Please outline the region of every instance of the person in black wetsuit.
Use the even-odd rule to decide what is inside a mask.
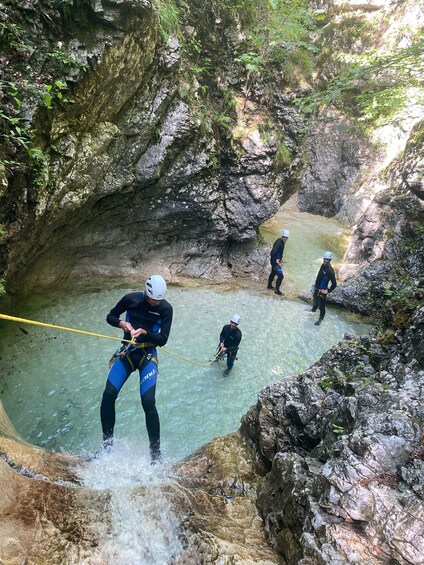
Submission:
[[[274,289],[273,285],[273,281],[276,275],[277,277],[276,281],[275,294],[282,296],[285,294],[279,290],[284,277],[283,269],[282,264],[283,266],[283,255],[285,244],[290,234],[288,230],[283,230],[281,237],[275,241],[270,254],[271,272],[268,279],[267,289]]]
[[[160,424],[155,402],[155,394],[158,371],[157,346],[164,346],[168,339],[171,329],[173,314],[173,307],[164,299],[167,289],[165,280],[159,275],[153,275],[146,280],[144,292],[133,292],[124,296],[108,314],[107,321],[112,326],[121,328],[124,332],[123,338],[127,340],[135,339],[135,344],[124,344],[114,355],[111,360],[112,365],[108,377],[102,399],[100,410],[104,448],[112,446],[115,421],[115,401],[122,387],[132,372],[138,369],[140,377],[140,391],[141,401],[145,414],[146,427],[148,433],[152,463],[160,460]],[[119,318],[126,311],[125,321]]]
[[[227,368],[224,372],[225,376],[229,374],[233,366],[242,337],[242,333],[238,327],[241,320],[239,315],[234,314],[230,321],[230,324],[224,326],[221,331],[219,341],[220,356],[226,355],[227,359]]]
[[[332,252],[326,251],[323,256],[323,263],[320,268],[317,275],[314,287],[313,298],[313,306],[311,311],[315,312],[319,306],[320,314],[319,318],[315,325],[319,326],[324,318],[326,309],[326,302],[328,294],[332,292],[337,286],[334,270],[330,263],[332,259]],[[328,287],[329,283],[331,287]]]

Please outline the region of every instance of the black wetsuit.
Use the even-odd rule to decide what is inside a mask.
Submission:
[[[242,338],[242,333],[238,327],[232,328],[230,324],[223,326],[220,336],[220,343],[223,343],[225,348],[227,349],[226,353],[227,357],[227,367],[230,371],[233,366],[235,358],[236,357],[240,342]]]
[[[273,288],[272,285],[275,276],[277,276],[276,285],[276,291],[280,291],[280,287],[284,277],[283,269],[281,264],[276,262],[278,260],[282,261],[284,251],[285,243],[281,237],[274,242],[270,255],[271,271],[268,280],[268,288]]]
[[[145,415],[152,456],[158,455],[160,448],[160,427],[159,418],[155,404],[155,394],[157,378],[157,357],[156,346],[164,346],[168,339],[172,324],[173,310],[171,305],[165,300],[161,300],[157,306],[151,306],[146,300],[143,292],[134,292],[124,296],[110,312],[107,317],[107,322],[114,327],[119,327],[120,317],[126,311],[126,321],[130,323],[134,329],[144,328],[148,334],[136,337],[137,347],[129,345],[130,352],[123,356],[118,356],[109,373],[101,404],[101,420],[104,440],[106,441],[113,437],[113,433],[115,422],[115,402],[121,388],[133,371],[138,370],[140,375],[140,396]],[[124,332],[124,339],[131,340],[130,332]]]
[[[320,268],[317,275],[314,287],[315,288],[313,296],[313,306],[312,311],[316,311],[319,305],[320,315],[320,321],[325,317],[325,311],[327,295],[320,292],[322,290],[328,289],[328,293],[332,292],[337,286],[334,270],[330,263],[323,263]],[[328,288],[329,283],[331,283],[330,287]]]

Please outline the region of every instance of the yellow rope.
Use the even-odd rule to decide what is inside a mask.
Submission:
[[[105,335],[71,328],[35,321],[7,315],[0,313],[0,319],[34,325],[65,331],[87,335],[88,335],[100,338],[114,340],[127,343],[135,343],[135,340],[127,340],[120,338]],[[172,352],[161,347],[161,350],[170,355],[197,366],[208,366],[219,356],[219,350],[211,360],[206,363],[195,362],[185,357]]]

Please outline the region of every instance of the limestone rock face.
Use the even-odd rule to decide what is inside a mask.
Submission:
[[[83,563],[101,532],[105,533],[108,528],[108,515],[104,512],[107,505],[108,495],[80,488],[77,475],[77,468],[82,462],[78,457],[56,453],[52,453],[24,442],[13,428],[0,402],[0,480],[1,487],[0,502],[0,561],[9,565],[17,565],[25,561],[30,564],[42,563],[46,565],[69,562]]]
[[[298,204],[300,210],[328,217],[332,217],[338,214],[344,206],[348,204],[348,193],[355,181],[359,176],[361,168],[365,160],[363,155],[365,148],[358,137],[352,134],[352,126],[347,119],[334,112],[327,111],[308,133],[305,144],[305,153],[307,162],[298,193]],[[356,208],[355,212],[360,213]]]
[[[420,121],[413,129],[407,144],[402,164],[402,179],[406,187],[420,199],[424,201],[424,181],[422,172],[424,169],[424,121]]]
[[[345,256],[345,262],[339,269],[339,273],[345,283],[331,295],[330,301],[342,305],[350,304],[359,312],[369,314],[378,311],[383,303],[391,298],[395,299],[407,281],[410,287],[406,295],[411,302],[420,301],[423,286],[424,260],[424,240],[421,227],[424,221],[424,201],[420,196],[420,192],[413,180],[419,178],[422,165],[421,150],[424,124],[422,120],[416,127],[409,140],[402,160],[396,161],[392,166],[387,188],[375,196],[358,222]],[[414,190],[404,179],[410,179]]]
[[[177,559],[177,564],[217,563],[252,564],[271,565],[284,563],[282,556],[269,547],[264,535],[263,524],[256,507],[256,489],[259,475],[247,449],[237,433],[216,439],[176,466],[180,484],[184,489],[179,504],[180,511],[191,510],[190,517],[185,523],[185,533],[189,545]]]
[[[75,63],[66,77],[72,103],[57,103],[50,110],[42,109],[28,117],[37,133],[34,143],[40,145],[44,154],[34,183],[24,175],[2,176],[0,223],[7,228],[2,240],[3,271],[9,296],[63,282],[98,278],[143,279],[154,270],[173,282],[183,277],[229,279],[235,274],[259,277],[267,267],[268,253],[256,240],[258,226],[277,211],[281,203],[293,193],[294,185],[287,182],[298,164],[296,160],[276,171],[273,163],[277,150],[275,135],[264,108],[235,94],[236,108],[233,112],[234,132],[222,132],[213,120],[215,110],[201,96],[200,85],[188,75],[178,40],[170,35],[165,43],[159,36],[159,20],[156,4],[148,1],[97,2],[68,8],[72,17],[69,22],[44,0],[39,0],[40,13],[48,13],[55,26],[50,28],[36,10],[15,14],[9,8],[8,18],[19,17],[22,25],[33,26],[40,46],[33,72],[42,72],[49,59],[47,53],[58,49]],[[219,49],[229,49],[233,58],[234,46],[229,39]],[[285,107],[279,109],[279,123],[283,124]],[[279,138],[284,140],[286,128],[281,124]],[[214,29],[201,31],[214,36]],[[220,98],[217,88],[211,98]],[[290,139],[291,146],[295,157],[295,143]],[[267,127],[267,137],[260,133]],[[25,277],[25,286],[18,284]]]
[[[263,390],[257,403],[242,420],[241,434],[248,439],[257,459],[267,471],[258,488],[258,505],[265,523],[265,530],[272,546],[283,554],[289,564],[368,563],[421,563],[424,552],[424,516],[423,493],[420,483],[423,471],[422,437],[424,422],[423,401],[424,367],[422,357],[422,319],[424,312],[422,307],[416,314],[414,325],[406,333],[401,343],[385,348],[372,339],[348,336],[335,348],[326,353],[317,364],[298,377],[286,379]]]

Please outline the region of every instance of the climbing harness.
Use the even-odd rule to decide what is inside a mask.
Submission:
[[[145,342],[137,343],[134,339],[128,340],[92,332],[51,324],[41,322],[2,314],[0,312],[0,319],[38,326],[87,335],[100,338],[119,341],[123,344],[115,353],[109,362],[113,364],[120,355],[125,349],[127,347],[132,346],[132,348],[159,347],[150,342]],[[169,355],[170,355],[194,365],[206,367],[212,364],[218,356],[218,352],[211,360],[205,363],[197,362],[163,348],[160,349]],[[157,363],[157,359],[152,356],[151,358]],[[130,344],[127,346],[124,344]],[[116,358],[112,361],[116,355]]]

